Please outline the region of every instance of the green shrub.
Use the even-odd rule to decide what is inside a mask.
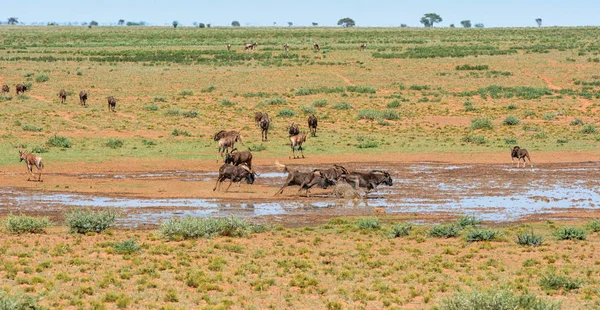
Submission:
[[[226,98],[222,99],[222,100],[220,104],[223,106],[232,106],[236,105],[236,103]]]
[[[17,94],[17,99],[24,100],[26,100],[30,98],[30,97],[22,93],[18,95]]]
[[[182,219],[170,219],[162,223],[159,228],[158,233],[161,237],[170,240],[206,238],[218,236],[243,237],[248,235],[252,231],[253,225],[243,218],[234,217],[220,218],[197,218],[187,217]]]
[[[456,70],[488,70],[490,66],[486,65],[470,65],[466,64],[464,65],[458,65],[456,66]]]
[[[181,96],[190,96],[194,94],[192,90],[189,90],[185,89],[179,92],[180,97]]]
[[[392,226],[390,232],[388,233],[388,237],[391,238],[395,238],[399,237],[408,236],[410,233],[412,229],[412,225],[408,223],[404,223],[400,224],[396,224]]]
[[[360,110],[358,114],[358,119],[375,120],[381,118],[380,111],[370,109],[366,109],[364,110]]]
[[[301,109],[304,112],[302,113],[309,114],[314,114],[316,113],[316,109],[314,107],[310,106],[302,106]]]
[[[214,91],[215,89],[216,91],[216,87],[213,85],[210,86],[206,88],[200,90],[202,91],[200,92],[205,93],[209,93]]]
[[[579,132],[583,134],[593,134],[597,132],[597,131],[594,125],[592,124],[586,124],[581,128]]]
[[[542,117],[542,119],[548,121],[555,120],[557,115],[556,113],[544,113]]]
[[[323,107],[327,106],[327,102],[328,103],[326,99],[321,99],[323,100],[317,100],[313,101],[313,106],[316,107]]]
[[[134,239],[130,239],[125,241],[114,244],[113,247],[114,251],[118,254],[131,254],[139,252],[141,249],[140,247]]]
[[[400,117],[399,113],[397,111],[393,110],[383,110],[382,112],[381,110],[381,115],[384,119],[389,120],[398,120]]]
[[[186,131],[185,130],[175,129],[171,132],[171,136],[178,136],[191,137],[192,135]]]
[[[333,109],[340,110],[346,110],[353,109],[353,106],[347,103],[343,102],[336,104],[332,106]]]
[[[72,233],[79,233],[84,234],[90,232],[94,232],[99,233],[107,229],[113,225],[117,217],[117,211],[111,209],[98,211],[94,211],[90,209],[74,209],[64,214],[65,222]]]
[[[46,308],[37,305],[37,301],[31,296],[23,294],[10,295],[2,290],[0,293],[0,310],[41,310]]]
[[[199,113],[197,111],[191,110],[190,111],[186,111],[181,114],[186,118],[194,118],[198,117]]]
[[[70,148],[72,145],[71,141],[67,138],[68,137],[54,135],[47,140],[46,143],[49,146],[55,147]]]
[[[514,104],[510,104],[507,106],[507,110],[515,110],[519,107],[518,106]]]
[[[493,126],[492,121],[486,118],[476,118],[471,121],[471,129],[475,130],[480,129],[493,129]]]
[[[512,145],[518,144],[517,143],[517,139],[515,138],[506,138],[504,139],[505,143],[505,144]]]
[[[476,111],[476,110],[475,106],[474,108],[472,102],[468,101],[467,101],[463,103],[464,108],[466,112],[475,111]]]
[[[375,141],[362,141],[357,147],[362,149],[371,148],[376,148],[378,147],[378,143]]]
[[[43,128],[31,125],[23,125],[22,128],[22,130],[27,131],[37,132],[41,132],[43,129]]]
[[[50,79],[49,78],[47,75],[43,74],[42,74],[38,76],[37,76],[35,80],[36,82],[41,83],[46,82]]]
[[[497,232],[492,230],[486,229],[475,229],[467,232],[465,236],[465,240],[468,242],[489,241],[495,239]]]
[[[447,238],[456,237],[460,231],[460,227],[456,225],[452,224],[447,224],[443,225],[436,225],[432,227],[429,233],[430,236],[440,238]]]
[[[40,154],[43,153],[47,153],[48,151],[48,149],[46,148],[41,147],[43,146],[37,146],[33,147],[31,152],[34,153]]]
[[[268,148],[265,145],[261,144],[259,145],[252,145],[248,146],[248,150],[252,152],[258,152],[266,150]]]
[[[8,101],[12,100],[12,96],[8,95],[0,95],[0,102],[4,101]]]
[[[596,219],[592,219],[589,223],[588,225],[589,229],[593,232],[600,232],[600,220]]]
[[[560,310],[560,303],[547,301],[530,294],[517,294],[507,290],[490,289],[486,291],[474,290],[470,293],[462,292],[455,293],[454,296],[447,298],[442,302],[439,308],[441,310],[504,310],[520,309],[527,310]]]
[[[503,122],[504,125],[508,125],[511,126],[520,124],[520,120],[517,117],[513,116],[508,116]]]
[[[183,112],[179,109],[169,109],[166,113],[166,115],[171,116],[180,116],[182,113]]]
[[[288,108],[281,109],[283,110],[278,111],[277,116],[284,117],[292,117],[296,115],[297,113],[297,112],[293,110]]]
[[[358,226],[360,229],[367,230],[375,230],[380,228],[380,222],[378,218],[374,217],[369,217],[367,218],[363,218],[359,219]]]
[[[110,138],[104,145],[113,149],[121,148],[124,144],[124,141],[120,139],[116,138]]]
[[[401,104],[399,100],[394,100],[390,102],[385,106],[388,108],[397,108],[401,106]]]
[[[76,74],[78,76],[82,76],[83,74],[83,72],[81,71],[77,71]]]
[[[144,139],[141,141],[143,145],[148,146],[153,146],[157,145],[157,143],[151,140]]]
[[[538,246],[542,244],[543,243],[543,239],[541,236],[537,235],[532,231],[528,232],[525,232],[517,234],[517,244],[525,246]]]
[[[48,217],[38,218],[22,215],[15,216],[15,215],[10,214],[5,222],[5,227],[8,233],[18,234],[27,233],[44,233],[46,228],[48,228],[51,224]]]
[[[365,93],[369,93],[374,94],[376,93],[376,89],[374,87],[368,86],[347,86],[346,89],[348,92]]]
[[[533,137],[537,139],[547,139],[548,137],[547,133],[543,131],[536,133]]]
[[[167,98],[163,96],[155,96],[153,100],[155,102],[167,102]]]
[[[562,144],[568,143],[570,141],[566,138],[558,138],[557,141],[557,143]]]
[[[419,91],[424,90],[428,90],[431,88],[427,85],[411,85],[409,88],[409,90],[415,90]]]
[[[584,124],[584,121],[578,118],[574,119],[570,122],[570,125],[575,126],[579,126]]]
[[[475,226],[481,223],[483,221],[473,216],[475,215],[464,215],[457,218],[456,222],[458,226],[462,229],[463,229],[470,226]]]
[[[267,105],[281,105],[286,103],[287,101],[285,99],[281,98],[271,98],[266,100],[263,102]]]
[[[553,274],[555,273],[549,273],[541,278],[539,283],[541,288],[548,290],[556,290],[563,289],[568,291],[580,288],[582,284],[582,281],[575,279],[570,279],[564,276]]]
[[[145,107],[144,109],[148,111],[157,111],[159,108],[160,107],[156,104],[150,104],[146,106]]]
[[[586,238],[586,234],[584,230],[576,227],[570,226],[569,227],[565,227],[561,228],[554,233],[554,234],[558,240],[585,240]]]
[[[468,143],[477,144],[481,145],[486,143],[485,137],[483,136],[479,136],[467,135],[460,140],[463,142]]]

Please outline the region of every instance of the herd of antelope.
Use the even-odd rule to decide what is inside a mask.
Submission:
[[[257,42],[254,42],[250,44],[245,44],[243,48],[245,50],[243,51],[253,50],[258,46]],[[320,47],[318,43],[317,42],[313,42],[313,49],[316,51],[320,51]],[[359,51],[364,51],[367,47],[367,43],[364,43],[359,46]],[[283,48],[284,52],[288,52],[290,47],[289,44],[285,43],[287,44],[283,44]],[[227,44],[226,47],[229,52],[231,51],[231,44]]]

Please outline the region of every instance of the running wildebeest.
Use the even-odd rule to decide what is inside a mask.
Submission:
[[[526,158],[527,160],[528,158],[531,169],[533,167],[529,154],[529,152],[525,149],[520,148],[519,146],[516,146],[512,149],[511,154],[511,163],[513,163],[515,158],[517,158],[517,166],[518,168],[520,164],[520,160],[522,159],[524,163],[524,169],[526,166]]]
[[[298,135],[300,133],[299,128],[299,126],[293,122],[292,123],[289,128],[288,132],[290,137],[293,136]]]
[[[227,164],[231,164],[235,166],[238,166],[242,164],[246,165],[248,168],[252,169],[252,153],[249,151],[238,151],[236,147],[228,154],[226,154],[224,162]]]
[[[80,101],[80,105],[87,107],[86,100],[87,102],[88,96],[88,95],[86,91],[85,90],[81,90],[79,94]]]
[[[389,186],[393,186],[393,181],[389,173],[384,171],[378,170],[374,170],[368,173],[362,172],[353,172],[346,176],[346,180],[350,183],[354,185],[354,187],[363,187],[367,189],[367,193],[370,191],[375,190],[377,186],[383,184]]]
[[[304,158],[302,145],[306,140],[307,137],[306,134],[300,134],[290,137],[290,145],[292,150],[293,156],[294,159],[299,158],[295,156],[295,147],[297,146],[299,151],[301,152],[302,158]]]
[[[213,191],[217,190],[217,189],[224,180],[229,179],[230,181],[229,185],[225,191],[228,191],[232,184],[234,182],[238,183],[244,180],[249,184],[253,184],[255,179],[255,173],[249,168],[244,165],[236,166],[228,164],[223,164],[219,169],[219,174]]]
[[[231,44],[227,44],[227,49],[229,53],[231,49]]]
[[[61,103],[64,103],[66,101],[67,93],[64,89],[60,89],[59,93],[59,97],[61,101]]]
[[[23,95],[26,90],[27,90],[27,86],[21,83],[20,83],[16,85],[16,94],[18,95],[19,93],[23,93]]]
[[[320,51],[320,48],[318,43],[314,42],[313,45],[314,50]]]
[[[9,93],[10,90],[8,85],[3,85],[2,88],[2,92],[5,93]]]
[[[284,51],[287,52],[288,52],[289,48],[289,46],[287,43],[283,45]]]
[[[316,129],[317,131],[318,122],[317,118],[313,115],[312,115],[308,117],[308,124],[311,134],[312,137],[316,137]]]
[[[276,165],[280,171],[289,173],[286,180],[283,185],[275,195],[283,193],[284,188],[290,186],[296,186],[294,185],[301,186],[296,195],[300,194],[300,191],[304,189],[306,192],[307,196],[309,196],[309,191],[313,186],[317,185],[322,188],[325,189],[330,186],[335,184],[335,182],[327,177],[323,172],[319,170],[315,170],[310,172],[300,172],[297,170],[291,170],[285,165],[283,165],[276,161]]]
[[[263,115],[259,121],[259,126],[261,129],[261,141],[268,141],[268,132],[270,125],[270,119],[267,114],[263,114]]]
[[[365,43],[361,44],[359,49],[360,51],[364,51],[366,49],[367,45],[368,44]]]
[[[257,45],[257,43],[255,42],[251,44],[247,44],[244,46],[244,50],[254,50],[254,49]]]
[[[108,111],[116,112],[116,107],[117,101],[113,96],[109,96],[108,98],[107,96],[108,106]]]
[[[34,178],[34,182],[35,180],[35,174],[31,171],[34,165],[37,169],[39,174],[38,181],[42,182],[41,176],[43,171],[44,165],[42,161],[42,157],[39,156],[33,153],[29,153],[25,151],[19,151],[20,157],[20,161],[21,161],[25,160],[28,170],[28,171]],[[28,181],[32,179],[28,178]]]

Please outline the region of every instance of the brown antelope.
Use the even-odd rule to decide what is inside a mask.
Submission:
[[[367,45],[368,44],[365,43],[361,44],[359,49],[360,51],[364,51],[366,49]]]
[[[108,111],[116,112],[116,106],[117,102],[115,98],[113,96],[109,96],[108,98],[107,96],[108,106]]]
[[[293,158],[295,159],[300,157],[296,157],[295,152],[295,147],[297,146],[299,151],[301,152],[302,158],[304,158],[302,145],[306,140],[307,137],[306,134],[298,134],[290,137],[290,145],[292,150]]]
[[[9,93],[10,89],[8,85],[3,85],[2,88],[2,93]]]
[[[257,45],[257,43],[255,42],[251,44],[247,44],[244,46],[244,50],[254,50],[254,49]]]
[[[42,182],[42,173],[44,166],[43,162],[42,161],[42,157],[39,156],[33,153],[29,153],[26,151],[19,151],[20,157],[20,161],[21,161],[25,160],[28,170],[28,171],[34,178],[34,182],[35,180],[35,174],[31,171],[34,165],[37,169],[39,174],[38,179],[37,181]],[[29,181],[31,180],[31,176],[28,180]]]
[[[526,159],[530,160],[529,161],[530,167],[533,168],[529,154],[527,150],[526,149],[522,149],[518,146],[516,146],[512,149],[511,154],[511,163],[515,162],[514,161],[514,158],[517,158],[517,168],[518,168],[520,164],[520,160],[522,159],[524,163],[524,169],[526,166]]]
[[[313,115],[312,115],[308,117],[308,125],[310,129],[311,135],[312,137],[316,137],[316,132],[318,124],[318,122],[317,118]]]
[[[79,94],[80,101],[80,105],[87,107],[86,100],[87,102],[88,95],[86,91],[85,90],[81,90]]]
[[[218,155],[219,157],[219,154],[223,160],[228,153],[229,155],[229,148],[233,149],[236,142],[242,142],[242,140],[241,135],[237,134],[239,135],[230,136],[226,136],[218,140],[219,147],[218,150]],[[218,163],[218,158],[217,156],[217,161]]]
[[[283,45],[284,51],[287,52],[288,52],[289,48],[289,46],[287,43]]]
[[[313,45],[314,50],[320,51],[320,48],[318,43],[314,42]]]
[[[61,101],[61,103],[64,103],[66,101],[67,93],[64,89],[60,89],[59,93],[59,97]]]
[[[229,53],[231,50],[231,44],[227,44],[227,49]]]
[[[27,86],[21,83],[20,83],[16,85],[16,94],[18,95],[19,93],[23,93],[23,95],[26,90],[27,90]]]
[[[270,125],[270,121],[271,121],[267,114],[263,114],[260,120],[259,121],[259,125],[261,129],[261,141],[267,141],[268,139],[268,132]]]

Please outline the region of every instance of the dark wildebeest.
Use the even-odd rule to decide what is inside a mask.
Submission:
[[[366,49],[367,45],[368,44],[365,43],[361,44],[359,49],[360,51],[364,51]]]
[[[292,123],[289,128],[288,132],[290,137],[293,136],[298,135],[300,133],[299,128],[299,126],[293,122]]]
[[[316,132],[318,124],[318,122],[317,118],[313,115],[312,115],[308,117],[308,124],[311,134],[311,136],[316,137]]]
[[[235,148],[228,154],[226,154],[224,162],[227,164],[234,164],[232,165],[238,166],[242,164],[246,165],[248,168],[252,169],[252,153],[249,151],[239,151]]]
[[[64,103],[66,101],[67,93],[64,89],[60,89],[59,93],[59,97],[61,101],[61,103]]]
[[[300,172],[296,170],[291,170],[286,166],[276,162],[276,165],[280,171],[287,172],[288,176],[284,184],[275,195],[283,193],[284,188],[290,186],[296,186],[294,185],[301,186],[296,195],[300,194],[300,191],[304,189],[306,192],[307,196],[309,196],[309,189],[316,185],[320,187],[325,189],[330,186],[335,184],[335,181],[328,178],[329,177],[320,170],[316,170],[309,172]]]
[[[306,140],[307,137],[306,134],[300,134],[290,137],[290,144],[292,151],[294,160],[295,158],[296,160],[295,151],[295,147],[297,146],[299,151],[301,152],[302,158],[304,158],[302,145]]]
[[[284,51],[287,52],[288,52],[289,48],[289,46],[287,43],[283,45]]]
[[[79,94],[80,101],[80,105],[87,107],[86,100],[87,102],[88,96],[88,95],[86,91],[85,90],[81,90]]]
[[[259,121],[259,126],[261,129],[261,141],[267,141],[268,139],[268,132],[270,125],[270,119],[267,114],[263,114],[262,118]]]
[[[236,166],[228,164],[223,164],[219,169],[219,173],[213,192],[217,189],[224,180],[229,179],[230,183],[225,191],[227,191],[231,186],[233,182],[239,183],[243,180],[246,180],[247,184],[253,184],[255,179],[255,173],[249,168],[244,165]]]
[[[3,85],[2,88],[2,92],[5,93],[9,93],[10,90],[8,85]]]
[[[23,93],[27,90],[27,86],[21,83],[20,83],[16,85],[16,94],[18,95],[19,93]]]
[[[314,50],[320,51],[320,48],[318,43],[314,42],[313,45]]]
[[[526,149],[522,149],[518,146],[516,146],[512,149],[511,154],[511,163],[513,163],[515,158],[517,158],[517,166],[518,168],[520,164],[520,160],[522,159],[524,163],[524,169],[526,165],[526,159],[530,160],[529,161],[530,167],[533,167],[531,161],[529,154],[529,153]]]
[[[257,45],[257,43],[255,42],[251,44],[247,44],[244,46],[244,50],[254,50],[254,49]]]
[[[229,53],[231,49],[231,44],[227,44],[227,49]]]
[[[39,173],[38,182],[42,182],[41,178],[44,165],[42,161],[42,157],[39,156],[33,153],[29,153],[25,151],[19,151],[20,157],[20,161],[26,160],[25,161],[27,165],[28,171],[32,177],[33,175],[35,181],[35,176],[33,172],[31,171],[34,165],[37,169]],[[30,179],[32,178],[28,178],[28,182]]]
[[[348,182],[354,185],[354,187],[363,187],[367,189],[367,193],[370,191],[375,190],[377,186],[383,184],[389,186],[393,186],[393,181],[389,173],[384,171],[378,170],[374,170],[368,173],[362,172],[353,172],[345,177]]]
[[[116,112],[116,107],[117,101],[113,96],[109,96],[108,98],[107,96],[108,106],[108,111]]]
[[[261,112],[255,112],[254,119],[256,127],[257,126],[259,126],[259,123],[262,118],[262,117],[267,114],[265,114]]]

